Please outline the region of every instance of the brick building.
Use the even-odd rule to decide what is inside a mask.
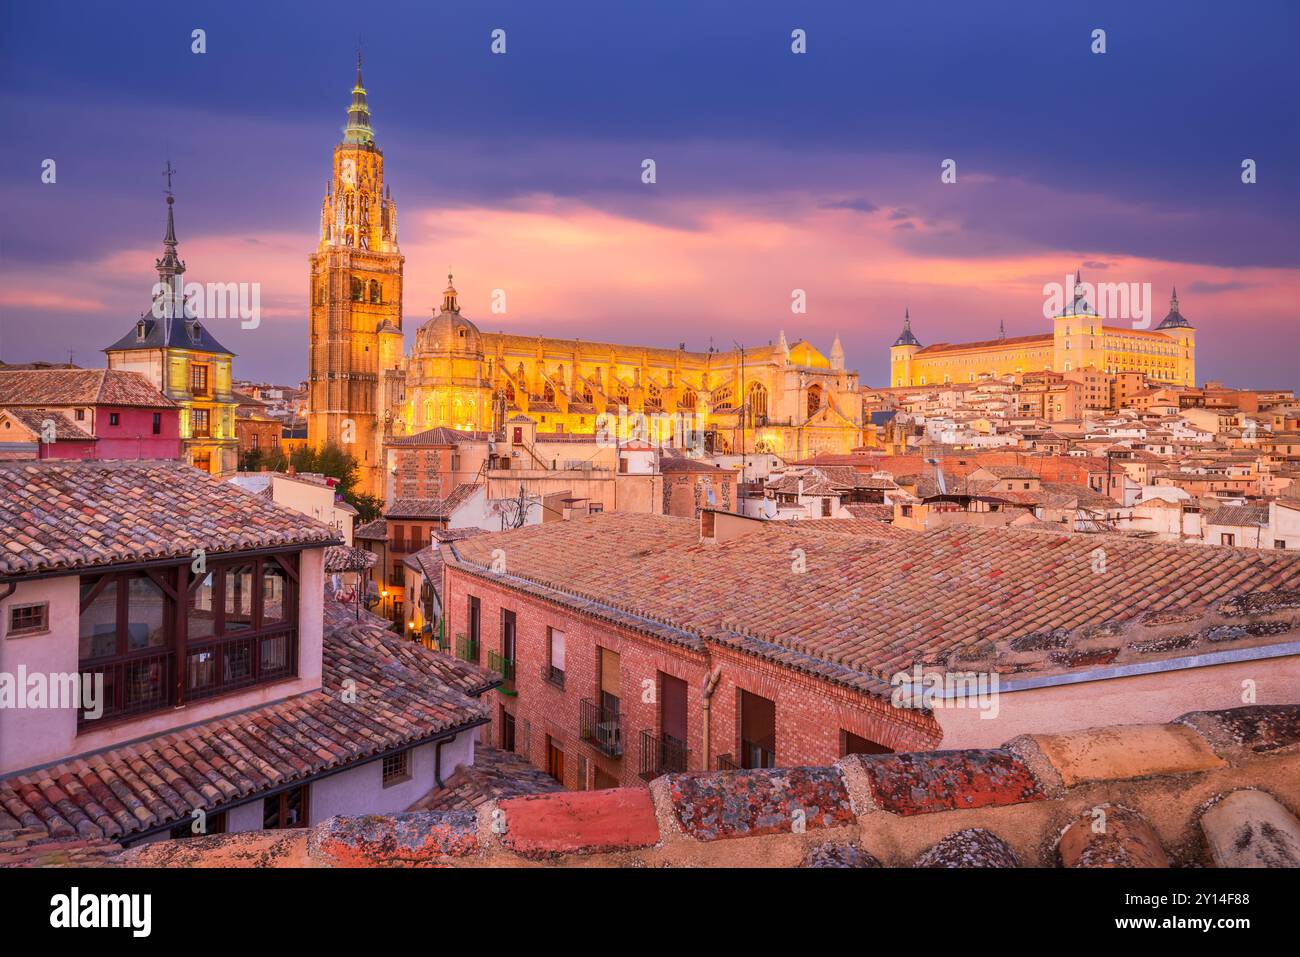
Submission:
[[[444,602],[455,653],[506,676],[492,711],[491,744],[521,753],[571,788],[629,786],[672,770],[829,764],[846,753],[989,746],[1020,733],[1169,719],[1191,707],[1239,705],[1246,679],[1262,704],[1285,701],[1300,679],[1292,608],[1300,606],[1300,561],[1283,553],[1224,552],[1105,536],[965,527],[882,539],[869,531],[881,522],[767,522],[705,510],[701,520],[613,513],[483,536],[444,546]],[[922,706],[893,693],[909,685],[914,668],[939,679],[942,693]],[[994,687],[988,708],[953,684],[974,674]]]

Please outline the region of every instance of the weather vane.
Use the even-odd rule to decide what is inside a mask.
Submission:
[[[168,158],[163,174],[167,179],[167,184],[166,193],[170,196],[172,192],[172,176],[176,171],[170,162],[170,159]]]

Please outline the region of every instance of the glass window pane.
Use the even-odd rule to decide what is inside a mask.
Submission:
[[[253,659],[252,655],[254,639],[243,639],[233,643],[225,643],[223,649],[224,671],[223,682],[228,685],[243,682],[251,678],[253,673]]]
[[[251,628],[253,620],[254,576],[254,566],[249,563],[226,568],[224,572],[225,604],[225,619],[224,630],[226,634]]]
[[[564,671],[565,667],[565,636],[564,632],[552,629],[551,634],[551,666],[560,671]]]
[[[79,654],[82,661],[112,656],[117,653],[116,628],[117,604],[117,582],[113,581],[106,585],[80,615],[80,631]],[[98,579],[84,581],[82,588],[83,596],[89,592]]]
[[[288,621],[287,592],[288,577],[282,567],[273,559],[267,558],[264,563],[263,570],[262,615],[264,627]]]
[[[202,692],[211,688],[217,683],[217,674],[216,663],[217,653],[213,651],[200,651],[200,652],[188,654],[187,687],[190,692]]]
[[[188,616],[188,640],[192,642],[211,637],[215,632],[215,573],[209,571],[200,582],[191,589]]]
[[[151,648],[162,648],[167,642],[168,601],[165,592],[151,579],[141,572],[128,578],[127,633],[127,651],[139,651]]]

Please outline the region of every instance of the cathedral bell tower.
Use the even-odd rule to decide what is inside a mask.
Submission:
[[[334,147],[331,175],[322,204],[318,248],[310,257],[310,342],[308,396],[308,444],[314,448],[333,442],[355,457],[360,468],[360,492],[382,496],[382,446],[386,405],[383,393],[386,365],[401,366],[401,349],[394,351],[386,340],[402,329],[403,262],[397,239],[397,208],[383,177],[383,152],[376,146],[358,54],[356,79],[342,140]]]

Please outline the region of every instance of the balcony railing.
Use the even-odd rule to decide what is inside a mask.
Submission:
[[[716,761],[718,771],[733,771],[741,769],[732,754],[718,754]]]
[[[565,673],[562,669],[550,664],[545,664],[541,670],[541,677],[547,682],[560,689],[565,688]]]
[[[516,662],[514,658],[508,658],[496,651],[488,651],[488,669],[502,675],[503,681],[498,690],[506,694],[512,695],[516,693],[514,680],[515,678]]]
[[[459,659],[477,664],[479,660],[479,640],[476,638],[468,638],[463,635],[457,635],[455,645],[455,656]]]
[[[640,738],[640,762],[639,773],[642,778],[649,780],[668,773],[681,773],[687,770],[690,752],[682,741],[670,735],[657,736],[647,730],[642,730]]]
[[[80,670],[84,676],[103,676],[102,711],[97,717],[88,717],[84,708],[78,712],[78,725],[82,726],[162,709],[173,705],[175,697],[174,653],[170,650],[152,654],[138,655],[94,663],[83,663]]]
[[[252,635],[236,635],[190,643],[186,649],[183,671],[185,704],[240,689],[292,677],[297,673],[297,632],[292,626]],[[137,653],[101,661],[81,663],[82,674],[103,677],[102,712],[98,717],[89,717],[83,708],[78,714],[79,727],[148,713],[176,706],[181,703],[177,696],[177,655],[172,649],[146,654]]]
[[[587,699],[582,699],[580,705],[581,738],[609,757],[618,757],[622,756],[621,726],[620,715],[616,709],[605,708]]]
[[[208,641],[190,643],[186,653],[186,700],[191,701],[266,682],[291,677],[296,673],[297,653],[297,637],[295,628],[286,628],[251,636],[234,635]]]

